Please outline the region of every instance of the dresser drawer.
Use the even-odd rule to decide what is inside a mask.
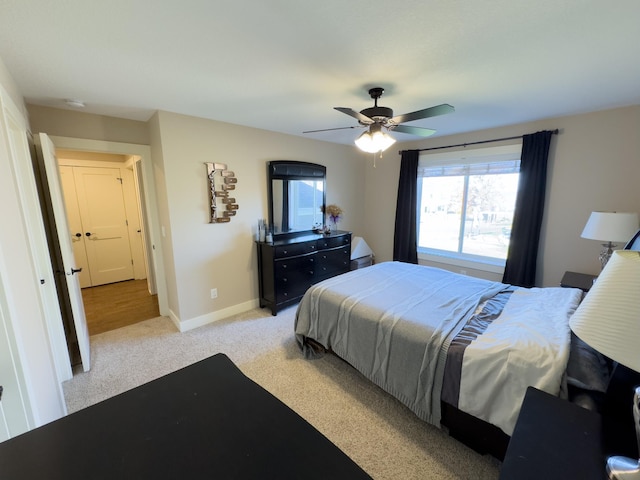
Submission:
[[[306,282],[296,282],[280,284],[277,289],[276,296],[276,302],[281,303],[292,300],[302,297],[309,287],[313,285],[313,280],[309,280]]]
[[[276,278],[288,282],[306,278],[313,278],[316,266],[317,258],[317,254],[311,254],[302,256],[277,260],[274,262]]]
[[[269,307],[274,315],[281,309],[294,304],[300,300],[309,287],[320,281],[349,271],[350,266],[351,232],[338,231],[329,235],[309,234],[300,237],[292,236],[284,236],[275,240],[271,243],[258,242],[258,250],[260,307]]]
[[[317,254],[318,257],[316,269],[316,274],[319,279],[324,279],[339,274],[344,273],[350,270],[350,245],[339,247],[333,249],[321,251]]]
[[[346,245],[350,245],[350,235],[340,235],[342,236],[330,237],[325,237],[317,241],[318,249],[328,249],[332,248]]]
[[[279,260],[275,261],[276,283],[276,302],[280,303],[289,300],[302,296],[307,289],[314,283],[315,273],[317,261],[317,253],[307,255]]]
[[[274,256],[276,259],[303,255],[317,251],[316,241],[310,241],[306,242],[284,245],[275,247],[274,252]]]

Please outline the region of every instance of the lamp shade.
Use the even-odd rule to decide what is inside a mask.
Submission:
[[[638,229],[639,221],[637,213],[611,212],[592,212],[585,226],[581,235],[582,238],[608,242],[627,242],[634,234]]]
[[[351,260],[371,255],[373,255],[373,252],[369,246],[366,242],[362,237],[354,236],[351,246]]]
[[[640,371],[640,251],[618,250],[612,256],[595,283],[570,320],[570,328],[581,339],[596,350],[608,357],[636,371]]]

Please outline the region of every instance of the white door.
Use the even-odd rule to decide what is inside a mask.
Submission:
[[[136,190],[137,186],[135,180],[135,176],[133,168],[121,168],[120,172],[123,177],[124,185],[123,183],[124,205],[125,205],[131,254],[133,262],[133,274],[135,279],[146,279],[148,275],[146,267],[144,244],[144,233],[142,227],[142,221],[141,206],[139,200],[139,194]]]
[[[118,168],[73,167],[77,195],[88,261],[90,266],[91,282],[93,286],[133,279],[134,274],[123,188],[123,181]]]
[[[90,368],[90,347],[89,336],[79,282],[76,266],[67,218],[58,167],[58,163],[55,156],[55,147],[47,135],[40,132],[39,136],[51,199],[56,225],[56,231],[59,241],[62,258],[64,266],[65,279],[68,287],[72,313],[83,369],[86,373]]]
[[[75,261],[77,269],[83,270],[78,272],[80,287],[83,288],[92,286],[89,267],[85,245],[84,236],[76,192],[73,167],[67,166],[59,166],[60,177],[65,203],[69,227],[70,237],[72,242]]]

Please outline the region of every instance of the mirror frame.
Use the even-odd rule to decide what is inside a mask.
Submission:
[[[273,180],[322,180],[323,186],[322,212],[326,206],[326,167],[322,165],[307,162],[283,160],[267,161],[267,181],[268,203],[268,219],[269,225],[272,229],[274,224],[273,185]],[[274,233],[274,237],[296,236],[306,234],[313,232],[312,225],[310,225],[308,230]],[[324,227],[324,215],[322,215],[322,227]]]

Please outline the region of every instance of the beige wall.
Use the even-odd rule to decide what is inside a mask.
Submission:
[[[165,182],[166,199],[161,204],[161,217],[167,238],[165,265],[172,264],[175,283],[169,283],[170,308],[177,318],[197,324],[207,322],[213,312],[230,312],[239,306],[240,310],[253,307],[258,296],[257,263],[254,235],[258,218],[267,218],[266,161],[284,159],[314,162],[327,166],[327,202],[340,204],[346,211],[342,228],[353,230],[356,234],[363,230],[364,160],[352,147],[333,144],[160,111],[152,120],[152,147],[157,183]],[[207,176],[205,162],[226,163],[239,180],[234,195],[239,205],[238,214],[227,224],[210,224]],[[218,288],[218,299],[210,299],[211,288]]]
[[[144,126],[153,159],[160,217],[166,236],[162,239],[168,291],[168,302],[175,319],[196,325],[249,307],[258,295],[255,249],[252,236],[257,218],[266,218],[266,161],[280,159],[309,161],[326,165],[328,178],[327,202],[339,204],[346,210],[342,227],[364,237],[375,253],[378,262],[392,259],[393,235],[399,166],[399,150],[403,148],[425,148],[530,133],[545,129],[560,129],[560,134],[553,137],[549,163],[547,199],[540,250],[538,284],[546,286],[557,285],[565,270],[598,273],[599,243],[579,238],[591,210],[640,211],[640,190],[636,187],[640,172],[640,141],[635,137],[640,128],[640,107],[636,106],[541,121],[395,145],[374,163],[372,155],[360,153],[350,145],[339,145],[160,111]],[[204,162],[227,163],[240,180],[235,194],[241,209],[229,224],[209,224],[207,183]],[[54,129],[59,136],[80,137],[89,133],[74,116],[80,115],[86,122],[91,115],[46,108],[46,115],[37,115],[32,130],[45,132]],[[112,128],[93,131],[98,139],[112,141],[135,141],[123,136],[131,121],[107,119]],[[218,288],[219,297],[213,301],[210,297],[210,288]],[[41,113],[39,108],[30,106],[29,112]],[[87,122],[100,124],[104,117]],[[466,268],[469,274],[483,275]]]
[[[99,140],[145,145],[149,145],[150,140],[148,123],[144,122],[84,113],[80,111],[66,110],[27,104],[29,123],[33,132],[43,132],[51,136],[65,136],[84,139]]]
[[[544,120],[511,126],[425,140],[402,144],[402,149],[435,147],[531,133],[541,130],[560,129],[559,135],[553,137],[549,159],[548,171],[547,196],[539,256],[538,286],[557,286],[566,270],[597,274],[599,270],[598,254],[601,248],[598,242],[579,238],[591,211],[600,210],[640,212],[640,189],[638,185],[640,174],[640,105],[579,115]],[[377,205],[376,209],[367,208],[367,241],[376,253],[378,261],[391,260],[393,251],[393,229],[399,170],[399,149],[394,149],[385,160],[377,162],[377,168],[367,167],[366,205]],[[375,202],[381,198],[387,198],[391,201]]]
[[[361,154],[351,146],[339,145],[160,111],[140,128],[140,122],[134,122],[135,138],[129,136],[130,121],[56,109],[29,106],[33,132],[53,132],[58,136],[120,142],[147,142],[151,147],[159,215],[165,235],[161,240],[167,287],[167,299],[172,317],[184,330],[255,306],[258,297],[257,262],[253,234],[258,218],[267,218],[266,183],[266,161],[281,159],[307,161],[327,165],[327,202],[339,204],[345,209],[345,217],[339,228],[353,231],[355,235],[362,235],[365,229],[364,214],[364,168],[369,157]],[[205,162],[225,163],[235,172],[239,182],[235,195],[241,208],[229,224],[209,224],[208,190]],[[210,299],[211,288],[218,288],[218,299]]]

